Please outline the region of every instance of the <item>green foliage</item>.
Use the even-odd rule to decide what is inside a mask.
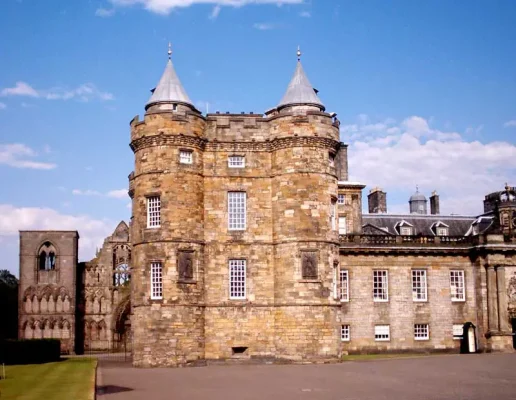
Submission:
[[[0,399],[35,400],[90,400],[94,398],[95,373],[96,361],[92,359],[78,358],[72,358],[53,363],[6,366],[6,380],[0,380]]]
[[[7,338],[17,338],[18,310],[18,279],[7,270],[0,270],[0,304],[2,305],[0,308],[0,321],[3,321],[0,325],[0,340]]]
[[[5,340],[0,343],[0,363],[4,363],[8,365],[21,364],[34,364],[58,361],[60,358],[60,341],[57,339],[30,339],[26,340]]]

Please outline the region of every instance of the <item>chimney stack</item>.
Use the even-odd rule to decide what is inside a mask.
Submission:
[[[368,208],[370,214],[379,213],[387,213],[387,208],[386,193],[380,187],[376,187],[371,189],[368,195]]]
[[[430,198],[430,211],[432,215],[435,215],[440,214],[439,196],[435,190],[434,190]]]

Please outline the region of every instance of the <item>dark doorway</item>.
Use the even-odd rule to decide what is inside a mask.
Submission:
[[[511,320],[512,324],[513,342],[513,348],[516,349],[516,318],[514,318]]]

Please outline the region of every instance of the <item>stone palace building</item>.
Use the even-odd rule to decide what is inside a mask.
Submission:
[[[430,214],[426,197],[418,191],[411,197],[406,215],[388,214],[385,192],[376,187],[368,192],[368,214],[362,213],[363,184],[348,181],[347,145],[341,141],[336,113],[328,113],[306,76],[298,54],[295,72],[280,103],[263,114],[202,113],[193,105],[174,70],[170,55],[166,68],[147,105],[142,121],[136,116],[130,123],[130,145],[135,157],[134,171],[129,175],[129,194],[133,202],[130,228],[122,222],[91,262],[77,263],[78,232],[20,232],[20,337],[60,337],[69,350],[130,337],[135,367],[181,366],[222,359],[303,360],[334,360],[347,353],[416,351],[512,351],[516,316],[516,188],[507,185],[502,191],[486,195],[482,216],[446,216],[439,213],[439,196],[434,192],[430,198]]]

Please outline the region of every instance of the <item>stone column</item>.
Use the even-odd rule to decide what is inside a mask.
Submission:
[[[502,332],[510,332],[508,321],[508,311],[506,290],[505,275],[505,266],[499,266],[496,268],[497,286],[497,290],[498,304],[499,330]]]
[[[497,286],[496,272],[494,266],[490,265],[486,267],[487,271],[487,277],[488,317],[488,332],[498,331],[499,329],[498,313]]]

